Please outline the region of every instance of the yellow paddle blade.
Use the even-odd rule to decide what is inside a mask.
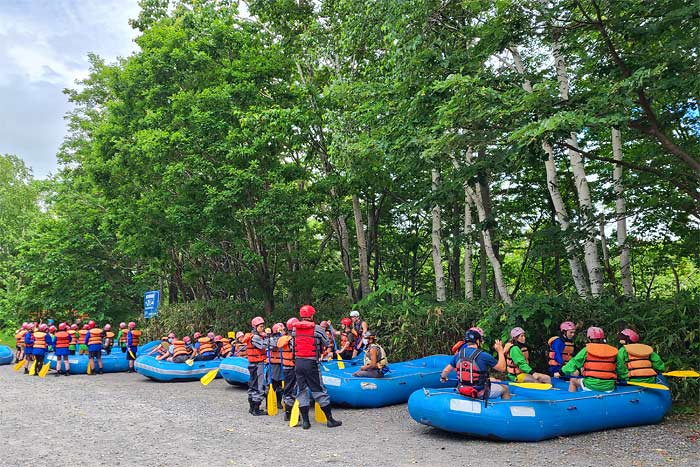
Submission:
[[[666,386],[661,384],[636,382],[628,381],[627,384],[630,385],[636,386],[653,389],[664,390],[668,391],[670,389]]]
[[[91,375],[92,371],[92,361],[89,361],[87,367],[87,374],[90,375]]]
[[[136,358],[134,354],[131,350],[128,350],[129,354],[131,357],[131,358],[135,360]]]
[[[232,338],[235,339],[235,332],[233,331],[228,331],[227,336],[228,338]]]
[[[510,383],[510,386],[518,387],[522,388],[540,390],[548,390],[552,388],[552,385],[547,383]]]
[[[267,410],[269,416],[274,416],[278,414],[277,402],[277,398],[275,390],[271,386],[268,391],[267,400]]]
[[[327,418],[325,414],[322,410],[318,402],[316,402],[314,408],[314,413],[315,421],[318,423],[327,423]]]
[[[215,379],[219,369],[215,368],[216,369],[211,370],[204,375],[200,380],[201,384],[203,384],[205,387]]]
[[[50,364],[47,362],[45,362],[43,366],[39,372],[39,376],[40,378],[44,378],[48,372],[50,368]]]
[[[26,361],[24,358],[16,363],[14,367],[14,371],[19,371],[26,362]]]
[[[298,400],[295,400],[294,404],[291,411],[289,425],[290,427],[294,427],[298,424],[300,415],[299,405]]]
[[[664,376],[677,377],[683,378],[692,377],[700,377],[700,373],[696,371],[690,370],[677,370],[675,371],[671,371],[663,373]]]
[[[184,362],[189,366],[193,366],[194,361],[193,359],[189,359]]]
[[[34,360],[31,365],[29,371],[29,375],[33,376],[35,374],[36,364],[36,360]]]
[[[338,368],[341,369],[345,369],[345,365],[342,358],[340,354],[338,352],[337,356],[338,364]]]
[[[285,387],[285,382],[283,379],[281,383],[281,388],[284,389]]]

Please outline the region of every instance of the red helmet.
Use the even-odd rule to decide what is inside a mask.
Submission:
[[[516,338],[522,334],[526,333],[525,332],[523,328],[519,327],[514,327],[510,332],[511,339],[512,338]]]
[[[111,325],[109,324],[105,324],[104,327],[104,331],[110,331],[111,329]]]
[[[64,322],[59,324],[59,330],[63,331],[67,329],[68,327],[68,325]]]
[[[32,330],[34,327],[34,323],[27,323],[27,330]]]
[[[186,343],[190,343],[191,341],[190,337],[188,336],[184,336],[183,338],[183,342]]]
[[[95,321],[91,320],[88,323],[89,328],[91,329],[95,327],[96,325]]]
[[[218,335],[217,335],[214,337],[214,341],[217,342],[223,341],[222,340],[222,336]]]
[[[252,318],[251,323],[252,327],[255,328],[260,325],[264,324],[264,319],[261,317],[259,316]]]
[[[244,333],[241,331],[237,331],[235,335],[236,339],[238,339],[242,337],[244,337]]]
[[[484,332],[482,328],[474,326],[475,327],[471,327],[469,330],[477,332],[481,337],[483,340],[484,336]]]
[[[50,333],[56,332],[57,328],[53,325],[52,324],[49,328],[49,332],[52,332]]]
[[[76,324],[72,324],[70,327],[71,330],[76,330],[78,329],[78,325]]]
[[[321,327],[326,328],[328,327],[328,322],[326,321],[321,321],[320,324]]]
[[[587,337],[590,339],[604,339],[605,335],[603,329],[602,329],[598,327],[589,327],[587,331]]]
[[[313,318],[313,317],[315,313],[315,309],[310,305],[305,305],[300,308],[299,313],[300,317],[303,318]]]
[[[280,332],[284,329],[284,325],[281,323],[277,323],[272,326],[272,332],[275,333]]]
[[[569,321],[565,321],[560,324],[560,331],[564,332],[572,330],[572,331],[576,329],[576,326],[573,322]]]
[[[193,334],[193,338],[196,339],[200,338],[202,334],[200,332],[196,332]]]
[[[628,328],[621,331],[620,334],[626,336],[629,340],[632,343],[636,343],[639,341],[639,337],[638,333],[631,329]]]
[[[213,332],[209,332],[207,335],[207,337],[213,340],[215,338],[215,334]]]
[[[134,328],[136,327],[136,323],[134,322],[129,322],[128,325],[129,328]]]
[[[341,324],[344,326],[348,326],[348,327],[352,325],[352,320],[349,318],[346,317],[341,319]]]
[[[291,331],[293,328],[294,324],[298,322],[299,320],[295,317],[291,317],[293,318],[288,319],[286,323],[286,325],[287,329]]]
[[[89,329],[89,325],[88,324],[84,324],[86,325],[83,325],[82,329],[84,330],[88,330]]]
[[[48,328],[47,324],[43,323],[40,325],[39,326],[39,331],[44,332],[48,329]]]
[[[123,329],[126,328],[126,324],[125,322],[121,322],[119,325],[119,328]]]

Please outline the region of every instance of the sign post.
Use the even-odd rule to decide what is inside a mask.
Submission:
[[[160,290],[154,291],[149,291],[144,294],[144,317],[147,319],[158,316],[158,309],[160,294]]]

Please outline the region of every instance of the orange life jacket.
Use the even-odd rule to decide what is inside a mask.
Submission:
[[[189,353],[184,342],[185,341],[178,340],[174,340],[173,343],[174,348],[173,351],[173,357],[175,357],[183,355],[188,355]]]
[[[223,340],[222,345],[219,356],[226,357],[231,352],[232,346],[228,341],[224,341]]]
[[[506,362],[507,367],[506,369],[508,374],[515,376],[522,373],[522,371],[516,363],[511,359],[510,355],[510,351],[513,346],[513,342],[510,342],[505,345],[504,351]],[[520,349],[522,352],[527,363],[529,364],[529,349],[524,345],[519,345]]]
[[[586,346],[586,357],[583,368],[583,376],[606,380],[613,380],[617,379],[616,365],[617,349],[607,344],[597,343],[588,343]]]
[[[97,345],[97,344],[101,345],[102,341],[102,329],[96,328],[94,328],[89,331],[90,332],[90,336],[88,340],[88,345]]]
[[[46,339],[45,338],[47,334],[43,332],[34,332],[34,341],[33,348],[36,349],[46,349],[47,347]]]
[[[454,354],[458,352],[461,347],[464,343],[464,342],[465,341],[461,340],[456,343],[456,344],[452,346],[451,351],[452,354]]]
[[[119,331],[121,332],[121,333],[119,337],[119,343],[122,344],[126,345],[127,340],[127,336],[128,332],[126,329],[123,329]]]
[[[139,336],[141,336],[141,331],[137,330],[132,330],[128,332],[130,332],[132,336],[132,342],[131,347],[135,347],[139,345]],[[127,336],[128,338],[128,334],[127,332]]]
[[[198,341],[200,345],[198,351],[199,354],[201,354],[209,352],[214,352],[214,347],[209,337],[203,337],[198,339]]]
[[[21,347],[24,346],[24,337],[27,331],[26,330],[22,330],[15,334],[16,341],[16,345]]]
[[[84,343],[85,335],[87,334],[87,330],[84,330],[82,329],[78,331],[78,336],[79,336],[78,340],[78,344],[82,344]]]
[[[70,336],[68,332],[64,331],[58,331],[55,335],[56,340],[55,341],[55,345],[54,345],[56,349],[61,348],[68,348],[70,344]]]
[[[234,345],[234,352],[235,356],[244,357],[248,356],[247,355],[247,345],[244,343],[239,342],[235,342]]]
[[[282,362],[283,366],[287,367],[291,367],[295,366],[294,359],[294,353],[291,345],[291,341],[292,337],[290,335],[286,335],[279,338],[276,344],[277,348],[281,350],[282,356]]]
[[[69,335],[71,337],[70,346],[75,346],[77,342],[78,337],[77,334],[76,336],[77,332],[76,330],[70,330],[66,331]]]
[[[562,357],[565,365],[573,357],[574,351],[574,347],[573,342],[565,340],[560,336],[552,336],[548,341],[549,351],[548,355],[549,359],[548,364],[550,366],[559,366],[560,364],[556,361],[555,357],[555,353],[552,347],[553,342],[557,339],[561,338],[565,344],[565,348],[562,352]]]
[[[110,338],[110,339],[115,337],[115,334],[113,332],[109,331],[110,332],[106,332],[105,335],[106,338]]]
[[[266,351],[263,349],[258,349],[252,345],[252,334],[246,334],[243,338],[248,340],[244,342],[246,342],[247,346],[247,358],[249,363],[253,363],[255,364],[263,362],[266,360]]]
[[[282,359],[281,357],[281,353],[279,349],[280,348],[275,348],[273,347],[270,351],[270,356],[269,360],[271,364],[281,364]]]
[[[626,363],[629,373],[629,378],[640,378],[655,377],[657,373],[653,368],[650,357],[653,352],[653,348],[647,345],[638,343],[633,343],[624,346],[628,354],[628,358]]]

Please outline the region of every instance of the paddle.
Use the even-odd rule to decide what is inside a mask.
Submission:
[[[19,361],[18,361],[14,367],[14,371],[19,371],[26,362],[26,361],[27,360],[23,359]]]
[[[92,360],[91,358],[88,362],[87,367],[87,374],[90,375],[91,375],[92,371]]]
[[[219,369],[218,367],[212,370],[211,370],[204,375],[200,380],[201,384],[205,385],[206,386],[210,383],[215,379]]]
[[[32,376],[35,374],[36,362],[36,360],[34,360],[31,365],[29,371],[29,375]]]
[[[692,370],[674,370],[676,371],[671,371],[663,373],[661,373],[665,376],[685,378],[692,377],[700,377],[700,373],[696,371]]]
[[[318,402],[316,402],[314,408],[314,417],[316,422],[319,423],[327,423],[327,418],[325,414],[322,410]]]
[[[184,362],[189,366],[193,366],[194,360],[195,359],[189,359]],[[217,370],[218,372],[218,369]]]
[[[293,428],[294,427],[298,424],[300,415],[299,404],[298,400],[295,400],[294,404],[291,411],[290,417],[289,426]]]
[[[268,386],[267,405],[268,416],[274,416],[278,414],[277,399],[276,392],[271,385]]]
[[[629,385],[637,386],[652,389],[662,390],[669,391],[669,388],[666,386],[661,384],[637,382],[627,381],[626,384]]]
[[[345,369],[345,365],[341,356],[339,352],[335,355],[337,356],[338,366],[339,369]]]
[[[552,385],[547,383],[520,383],[503,381],[501,382],[493,382],[499,384],[506,384],[511,386],[518,387],[526,389],[543,390],[548,390],[552,388]]]
[[[235,339],[235,332],[233,331],[228,331],[227,336],[229,338]]]
[[[50,366],[49,362],[45,362],[40,371],[39,372],[39,376],[40,378],[44,378],[48,372],[50,368]]]
[[[135,360],[136,358],[133,352],[129,349],[128,352],[132,359]]]

